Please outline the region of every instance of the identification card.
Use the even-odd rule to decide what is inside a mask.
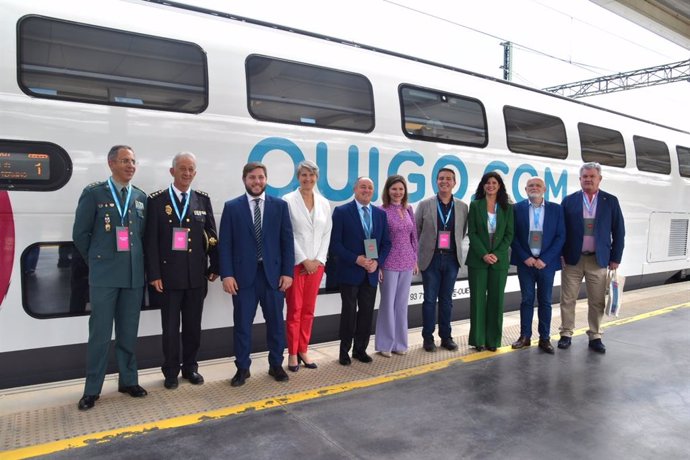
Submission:
[[[594,218],[584,218],[584,236],[593,236],[594,234]]]
[[[174,227],[172,233],[172,251],[188,251],[188,228]]]
[[[529,234],[529,248],[533,250],[541,250],[542,245],[543,231],[530,231]]]
[[[365,239],[364,242],[365,253],[365,257],[371,259],[378,259],[378,255],[377,242],[375,239]]]
[[[116,226],[116,246],[118,252],[130,252],[129,232],[128,227]]]
[[[449,231],[439,231],[438,233],[437,244],[437,249],[449,250],[451,247],[451,232]]]

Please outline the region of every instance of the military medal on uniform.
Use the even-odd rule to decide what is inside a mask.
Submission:
[[[127,196],[124,205],[121,207],[119,196],[116,192],[111,177],[108,181],[113,199],[114,199],[116,207],[121,218],[121,226],[116,226],[115,236],[116,238],[116,248],[118,252],[126,252],[130,251],[129,228],[125,225],[126,221],[126,216],[131,198],[132,190],[131,184],[127,186]],[[108,216],[105,227],[107,232],[109,231],[110,225]]]
[[[172,251],[188,251],[188,236],[190,229],[183,227],[174,227],[172,230]],[[189,190],[187,200],[186,198],[182,212],[180,213],[173,191],[172,184],[169,187],[169,193],[172,205],[181,225],[183,221],[183,217],[186,215],[191,197],[191,189]],[[168,210],[171,206],[166,205],[166,213],[170,215]]]
[[[446,230],[452,211],[454,207],[454,201],[451,201],[451,206],[449,210],[447,215],[444,217],[440,204],[439,200],[437,200],[437,208],[443,229],[438,231],[437,245],[437,249],[449,250],[451,247],[451,231]]]

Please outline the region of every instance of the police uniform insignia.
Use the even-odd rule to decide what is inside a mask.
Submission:
[[[209,246],[211,246],[212,247],[217,245],[217,239],[213,237],[209,238]]]
[[[171,214],[172,216],[172,207],[170,205],[166,205],[165,208],[165,213],[170,216]]]
[[[107,213],[104,218],[104,228],[106,232],[110,232],[111,230],[110,217]]]
[[[136,209],[139,210],[143,210],[144,208],[144,203],[140,201],[136,200],[135,203]]]

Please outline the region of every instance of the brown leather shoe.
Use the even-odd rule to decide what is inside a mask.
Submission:
[[[511,344],[511,348],[514,349],[520,349],[526,347],[530,347],[531,345],[531,338],[520,336],[517,341]]]
[[[540,339],[538,345],[539,349],[549,354],[554,354],[555,352],[554,348],[551,343],[550,340],[546,339]]]

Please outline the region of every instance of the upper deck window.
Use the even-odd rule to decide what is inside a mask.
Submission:
[[[374,127],[374,108],[372,88],[368,79],[362,75],[310,65],[260,56],[250,56],[246,61],[249,112],[255,118],[261,120],[318,127],[363,132],[370,132]]]
[[[564,125],[561,119],[557,117],[513,107],[505,106],[503,110],[505,119],[508,148],[513,152],[553,158],[564,159],[568,157],[566,133]]]
[[[620,132],[605,128],[584,123],[579,123],[578,128],[580,139],[582,158],[584,162],[597,162],[603,165],[619,167],[625,167],[626,163],[626,156],[623,138]]]
[[[670,174],[671,169],[669,149],[665,143],[660,141],[640,136],[633,136],[634,147],[635,145],[637,167],[640,171],[644,171],[662,174]]]
[[[195,44],[35,16],[27,16],[19,22],[18,52],[19,56],[18,80],[23,91],[35,97],[191,113],[200,113],[207,107],[208,99],[206,57],[203,51]]]
[[[488,138],[485,110],[481,102],[475,99],[439,91],[407,86],[401,86],[400,95],[403,118],[403,132],[407,137],[425,140],[482,147],[487,146]]]
[[[676,148],[677,152],[679,167],[679,172],[681,176],[686,177],[690,177],[690,148],[686,147],[678,146]]]

